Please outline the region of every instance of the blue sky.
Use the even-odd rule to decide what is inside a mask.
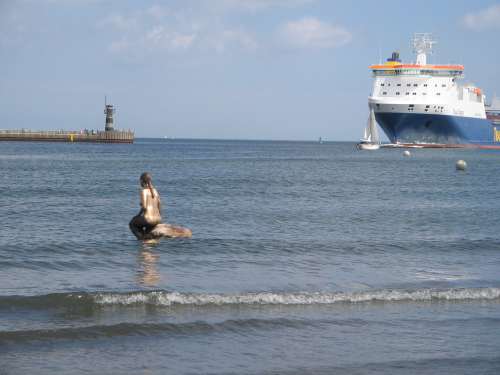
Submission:
[[[104,128],[103,103],[105,94],[117,108],[116,121],[117,127],[135,130],[137,136],[190,138],[271,139],[307,140],[322,137],[329,140],[356,140],[360,137],[368,115],[367,98],[371,88],[369,65],[389,56],[392,50],[400,50],[404,61],[414,60],[409,44],[413,32],[432,32],[438,41],[431,63],[463,63],[466,69],[466,81],[482,87],[488,97],[496,93],[500,95],[500,1],[406,1],[266,0],[172,0],[168,1],[86,0],[0,0],[0,128],[63,129]]]

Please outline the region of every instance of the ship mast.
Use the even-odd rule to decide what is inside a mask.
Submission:
[[[417,65],[427,65],[427,54],[432,54],[432,50],[433,46],[436,42],[432,37],[432,33],[415,33],[412,41],[412,45],[414,52],[417,55],[416,62]]]

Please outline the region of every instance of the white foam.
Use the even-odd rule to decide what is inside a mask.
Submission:
[[[287,293],[272,293],[268,292],[235,294],[193,294],[161,291],[145,292],[138,292],[126,294],[100,293],[94,295],[94,300],[97,304],[106,305],[135,305],[139,304],[163,306],[183,305],[304,305],[345,303],[382,302],[415,301],[445,301],[480,300],[491,300],[500,298],[500,288],[465,288],[461,289],[446,289],[442,290],[430,289],[400,290],[379,290],[348,293],[338,292],[309,292]]]

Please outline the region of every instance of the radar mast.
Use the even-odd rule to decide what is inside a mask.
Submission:
[[[427,65],[427,54],[432,54],[433,45],[437,43],[433,38],[431,33],[415,33],[412,40],[412,45],[414,52],[417,55],[416,62],[417,65]]]

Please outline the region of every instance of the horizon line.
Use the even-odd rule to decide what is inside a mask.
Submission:
[[[315,139],[274,139],[238,138],[224,138],[186,137],[164,137],[142,136],[136,136],[135,139],[145,139],[166,140],[164,141],[173,140],[188,140],[221,141],[254,141],[277,142],[306,142],[321,143],[319,142],[328,143],[346,143],[357,142],[360,140],[332,140],[321,138],[321,141],[319,138]]]

